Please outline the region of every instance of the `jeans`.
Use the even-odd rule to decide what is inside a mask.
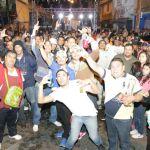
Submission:
[[[144,117],[145,111],[145,107],[142,107],[144,106],[140,103],[136,103],[138,104],[135,104],[134,111],[134,117],[135,129],[141,134],[145,133],[144,132],[144,126],[145,122]]]
[[[84,124],[86,127],[89,134],[89,136],[94,143],[98,146],[102,144],[102,141],[100,136],[99,135],[98,131],[97,116],[72,116],[71,127],[71,131],[68,139],[66,144],[66,148],[71,149],[72,149],[72,148],[77,140],[82,126]]]
[[[39,121],[41,117],[40,108],[39,109],[36,95],[35,86],[31,87],[27,87],[25,90],[24,88],[24,94],[25,94],[27,99],[30,103],[31,105],[31,109],[33,113],[33,124],[37,124],[38,126],[39,122]]]
[[[115,119],[111,118],[106,115],[106,119],[107,131],[109,143],[109,150],[116,150],[118,149],[117,145],[118,147],[118,143],[120,140],[120,146],[121,150],[130,150],[131,145],[130,144],[130,133],[131,121],[133,120],[129,119],[122,120],[118,119]]]
[[[50,108],[50,112],[49,121],[51,122],[55,122],[57,119],[57,110],[55,105],[52,105]],[[49,94],[50,94],[51,90],[49,87],[45,87],[47,88],[44,88],[43,92],[45,97],[46,96]],[[36,100],[38,100],[38,94],[39,86],[38,88],[39,84],[37,83],[36,83],[35,87],[36,91],[35,89],[36,93]],[[40,115],[39,114],[36,118],[37,123],[39,124],[39,121],[41,117],[41,112]]]

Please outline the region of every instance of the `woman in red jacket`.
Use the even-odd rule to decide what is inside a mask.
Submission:
[[[5,127],[5,124],[7,124],[9,138],[12,138],[16,140],[20,140],[22,138],[21,135],[18,135],[16,126],[18,113],[18,107],[13,107],[10,105],[6,104],[6,101],[5,101],[8,90],[9,89],[13,86],[19,87],[19,89],[23,90],[23,81],[21,73],[21,71],[15,67],[16,57],[17,56],[15,52],[13,51],[8,51],[5,56],[4,66],[3,64],[0,64],[0,147],[1,149],[1,144],[3,139],[3,135]],[[21,102],[21,97],[20,100]]]

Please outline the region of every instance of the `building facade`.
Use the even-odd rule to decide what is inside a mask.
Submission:
[[[121,28],[126,28],[129,30],[138,28],[141,29],[150,29],[150,1],[148,0],[100,0],[99,5],[100,18],[101,26],[106,28],[107,27],[112,27],[116,30],[117,30]]]
[[[104,28],[111,27],[112,26],[113,14],[113,0],[100,0],[99,4],[99,8],[100,14],[99,12],[100,16],[99,14],[100,18],[100,21],[101,27],[106,27]]]
[[[142,0],[141,3],[141,12],[140,21],[140,25],[139,26],[141,30],[144,29],[149,29],[150,31],[150,1],[148,0]]]

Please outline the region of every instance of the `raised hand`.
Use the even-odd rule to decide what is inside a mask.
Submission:
[[[56,22],[55,29],[59,28],[61,25],[60,21],[58,19]]]
[[[39,21],[36,21],[38,22],[34,25],[34,29],[35,31],[39,30],[40,26],[39,25]]]
[[[6,29],[4,29],[2,30],[0,36],[1,34],[1,38],[3,38],[9,35],[6,34]]]
[[[40,84],[44,85],[45,84],[49,83],[50,82],[49,79],[50,79],[49,75],[45,75],[47,76],[44,76]]]
[[[92,33],[91,27],[89,27],[87,28],[87,32],[90,36]]]

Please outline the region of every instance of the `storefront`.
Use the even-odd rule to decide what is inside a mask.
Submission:
[[[150,12],[145,12],[143,13],[142,13],[140,21],[140,28],[141,30],[145,29],[149,29],[150,31]]]

